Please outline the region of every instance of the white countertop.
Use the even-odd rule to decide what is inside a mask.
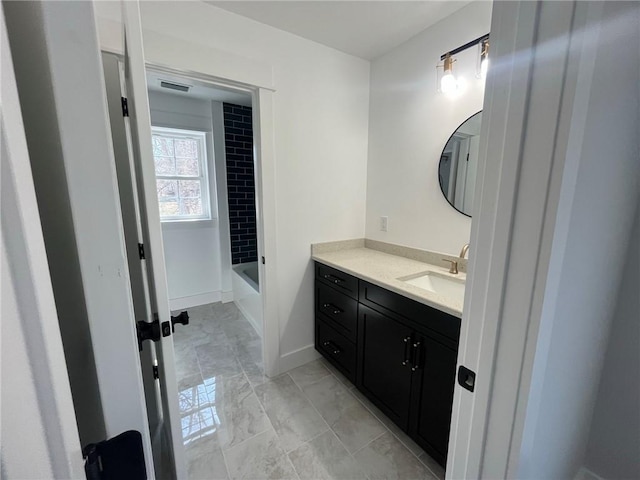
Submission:
[[[333,242],[322,244],[316,244],[312,246],[312,259],[335,268],[376,285],[460,318],[462,317],[463,302],[457,299],[441,295],[419,287],[411,285],[399,279],[426,273],[433,272],[440,276],[450,277],[461,280],[466,281],[466,273],[462,272],[456,275],[450,274],[447,267],[440,266],[399,255],[387,253],[365,246],[364,239],[339,242]],[[426,256],[437,258],[456,258],[449,255],[436,254],[432,252],[424,252]],[[407,247],[394,246],[394,250],[400,252]],[[461,262],[466,268],[466,261]]]

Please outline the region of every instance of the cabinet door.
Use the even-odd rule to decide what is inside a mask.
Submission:
[[[406,429],[408,425],[412,375],[410,360],[412,329],[361,304],[359,310],[359,327],[358,344],[360,359],[359,363],[360,373],[358,380],[358,387],[390,418],[402,428]]]
[[[446,462],[454,391],[457,354],[455,350],[432,338],[420,335],[417,341],[420,342],[414,353],[414,360],[417,367],[415,385],[410,434],[431,456],[444,466]]]

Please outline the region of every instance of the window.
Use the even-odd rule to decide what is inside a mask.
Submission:
[[[196,131],[182,130],[168,128],[152,127],[152,142],[155,167],[157,191],[161,221],[207,220],[211,219],[205,141],[205,133]]]

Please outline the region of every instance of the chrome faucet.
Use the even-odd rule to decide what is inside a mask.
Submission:
[[[462,259],[464,259],[470,247],[469,242],[462,247],[459,257]]]

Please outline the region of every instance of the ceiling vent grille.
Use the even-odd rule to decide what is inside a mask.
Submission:
[[[189,92],[191,86],[187,85],[179,84],[171,82],[161,80],[160,82],[160,86],[164,88],[175,90],[183,92]]]

